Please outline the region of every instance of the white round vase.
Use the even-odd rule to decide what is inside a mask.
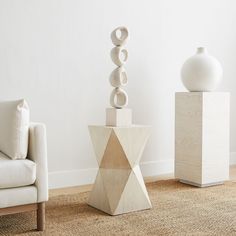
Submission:
[[[181,72],[182,81],[187,90],[191,91],[192,92],[209,91],[213,91],[217,86],[220,82],[222,78],[223,72],[221,65],[217,60],[217,59],[210,55],[208,53],[206,49],[202,47],[198,48],[197,47],[197,51],[195,55],[186,60],[186,61],[183,65]]]

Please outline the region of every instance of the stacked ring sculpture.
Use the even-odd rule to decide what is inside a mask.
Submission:
[[[117,108],[122,108],[128,105],[128,97],[127,93],[120,87],[127,85],[128,81],[127,74],[123,66],[126,62],[128,59],[128,51],[123,46],[127,41],[129,38],[129,33],[127,28],[125,27],[119,27],[114,30],[113,30],[111,34],[111,38],[112,42],[115,46],[111,51],[110,55],[113,62],[118,67],[112,71],[112,72],[109,79],[110,81],[111,86],[115,87],[110,96],[110,103],[112,107]]]

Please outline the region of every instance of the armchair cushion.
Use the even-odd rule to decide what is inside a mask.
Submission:
[[[7,155],[12,159],[25,159],[27,155],[28,145],[29,121],[29,109],[26,101],[22,99],[23,100],[11,101],[1,101],[0,104],[0,151]]]
[[[0,189],[0,209],[3,208],[16,206],[29,204],[36,203],[37,201],[37,188],[34,185],[28,186],[17,188]],[[1,229],[0,232],[1,234]]]
[[[8,157],[2,153],[0,151],[0,189],[7,188],[12,188],[26,186],[31,185],[35,182],[36,178],[36,164],[32,161],[27,159],[23,160],[12,160]]]

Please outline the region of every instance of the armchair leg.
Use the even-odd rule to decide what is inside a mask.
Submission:
[[[37,230],[39,231],[43,231],[45,228],[45,202],[40,203],[36,204],[38,205],[37,208]]]

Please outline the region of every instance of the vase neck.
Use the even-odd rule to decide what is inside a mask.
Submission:
[[[205,53],[206,54],[207,53],[207,49],[203,47],[198,47],[197,50],[197,54],[201,54]]]

